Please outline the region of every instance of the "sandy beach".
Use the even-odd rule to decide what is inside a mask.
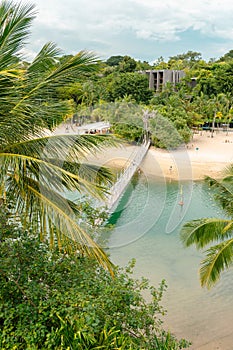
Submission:
[[[199,280],[196,276],[200,260],[191,250],[184,251],[182,245],[176,244],[178,236],[167,236],[155,231],[152,235],[148,234],[148,239],[137,240],[140,243],[133,243],[118,249],[114,252],[116,261],[124,265],[129,258],[136,257],[139,268],[139,276],[147,274],[153,285],[159,276],[168,280],[168,292],[165,296],[165,303],[168,309],[168,318],[164,324],[180,338],[184,337],[193,341],[190,350],[232,350],[232,319],[231,298],[228,303],[223,302],[222,297],[227,298],[227,291],[231,286],[226,279],[221,291],[221,285],[217,285],[209,295],[199,288]],[[147,177],[156,177],[163,180],[202,180],[205,174],[220,179],[223,169],[233,162],[233,131],[227,135],[223,132],[215,133],[212,139],[210,132],[204,132],[194,135],[193,140],[185,147],[172,151],[161,150],[154,147],[150,148],[140,168]],[[137,146],[124,145],[118,148],[109,149],[98,155],[96,159],[99,165],[106,165],[125,168],[133,157],[136,151]],[[124,227],[124,220],[120,222],[118,231],[114,232],[115,237],[119,237],[121,233],[123,238],[124,230],[129,236],[131,222],[127,221]],[[135,217],[132,221],[132,232],[138,232],[134,223]],[[170,248],[170,257],[167,252]],[[154,253],[159,249],[159,254]],[[169,288],[175,288],[171,292]]]
[[[219,286],[213,291],[213,295],[204,299],[203,292],[200,288],[196,275],[200,259],[191,251],[183,252],[183,248],[177,242],[177,236],[167,236],[161,231],[154,241],[149,234],[149,240],[136,240],[134,244],[126,244],[122,251],[116,249],[115,256],[117,263],[123,266],[132,257],[136,257],[140,262],[139,276],[146,275],[156,286],[158,275],[170,279],[169,288],[175,285],[175,302],[173,302],[174,294],[167,294],[167,303],[171,301],[168,311],[169,322],[165,323],[178,338],[184,337],[193,341],[190,350],[232,350],[232,313],[230,296],[222,310],[222,295],[229,295],[218,290]],[[212,139],[210,131],[203,131],[193,135],[193,138],[189,144],[178,149],[169,151],[151,147],[139,167],[140,171],[148,178],[165,181],[177,181],[188,180],[195,181],[202,180],[206,174],[219,179],[222,175],[222,171],[233,162],[233,130],[227,134],[223,131],[215,132]],[[101,166],[116,168],[119,172],[127,167],[132,163],[139,146],[122,143],[117,147],[111,147],[87,157],[87,161]],[[141,236],[141,227],[145,225],[144,220],[150,222],[151,218],[143,219],[141,223],[136,221],[137,229],[134,224],[135,216],[124,224],[120,224],[115,239],[132,235],[139,232]],[[70,134],[82,134],[75,129],[69,130]],[[232,287],[226,281],[225,289]],[[159,249],[160,254],[154,254],[155,249]],[[152,247],[150,255],[147,243]],[[63,127],[58,134],[65,133]],[[137,196],[137,204],[141,202]],[[166,255],[169,248],[170,256]],[[209,309],[214,309],[210,314]],[[193,277],[189,278],[191,272]],[[158,271],[156,263],[159,267]]]
[[[224,168],[233,163],[233,131],[229,132],[227,136],[224,131],[215,132],[212,139],[211,135],[209,131],[203,131],[194,135],[192,140],[188,145],[176,150],[164,150],[153,147],[150,148],[140,167],[146,176],[155,176],[159,178],[163,178],[180,181],[185,180],[202,180],[206,174],[207,175],[217,178],[221,177],[222,172]],[[126,144],[116,148],[111,148],[89,158],[92,161],[100,165],[125,168],[133,158],[137,148],[138,147]]]
[[[233,162],[233,133],[229,133],[228,135],[224,132],[215,133],[214,137],[212,139],[209,132],[203,132],[198,134],[194,134],[193,140],[187,145],[187,148],[173,151],[163,151],[152,147],[144,161],[143,166],[144,171],[148,174],[153,173],[153,160],[157,160],[162,172],[162,176],[171,178],[174,180],[201,180],[206,175],[207,175],[217,178],[221,177],[223,169]]]

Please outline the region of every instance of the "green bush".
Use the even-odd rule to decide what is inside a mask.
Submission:
[[[56,249],[51,251],[46,243],[39,243],[37,238],[16,226],[8,225],[6,230],[1,229],[0,252],[0,346],[1,350],[12,349],[113,349],[179,349],[186,346],[187,342],[183,340],[179,341],[171,334],[163,330],[161,321],[159,317],[165,313],[160,305],[161,299],[166,286],[164,280],[157,289],[151,287],[146,279],[134,280],[131,275],[134,262],[124,269],[116,267],[114,279],[94,261],[89,258],[81,257],[78,252],[70,253]],[[141,293],[146,290],[151,292],[151,301],[147,303]]]

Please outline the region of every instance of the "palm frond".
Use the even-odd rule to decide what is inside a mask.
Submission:
[[[74,56],[68,57],[59,64],[53,72],[49,74],[45,82],[48,86],[52,83],[61,86],[60,81],[62,77],[63,85],[66,83],[76,82],[78,77],[83,76],[83,74],[91,73],[99,71],[99,61],[93,52],[88,52],[83,50]]]
[[[217,243],[206,251],[206,258],[201,262],[200,277],[201,285],[210,288],[219,280],[221,272],[231,266],[233,262],[233,219],[204,218],[203,219],[193,220],[184,224],[181,230],[180,236],[183,243],[187,247],[193,244],[195,244],[198,250],[214,242]],[[226,213],[231,217],[233,216],[233,163],[223,173],[224,177],[220,180],[217,180],[208,176],[205,177],[205,180],[213,191],[214,197],[220,204]]]
[[[19,55],[19,51],[22,49],[29,34],[29,28],[31,23],[35,16],[34,5],[26,4],[24,5],[20,4],[16,4],[10,1],[2,1],[0,7],[0,65],[1,69],[10,65],[14,64],[17,60],[15,55]]]
[[[104,184],[104,185],[109,187],[113,182],[114,177],[112,172],[107,168],[102,166],[98,166],[94,164],[84,163],[64,162],[63,164],[63,168],[69,171],[74,174],[77,174],[86,180],[90,182],[94,182],[97,184]]]
[[[15,209],[21,217],[24,225],[28,224],[44,237],[50,236],[53,242],[53,231],[60,238],[71,239],[79,243],[80,250],[93,257],[112,272],[112,267],[106,255],[77,223],[75,215],[78,211],[77,206],[64,198],[61,194],[64,189],[83,191],[99,198],[103,197],[109,174],[107,170],[87,165],[84,161],[87,154],[102,148],[113,141],[101,136],[86,135],[81,137],[77,135],[63,135],[48,137],[43,135],[46,129],[51,130],[63,120],[73,114],[74,107],[71,101],[60,101],[57,91],[58,87],[63,87],[69,82],[75,82],[80,75],[96,72],[99,68],[98,60],[93,53],[82,51],[74,56],[59,60],[60,51],[53,43],[49,43],[44,46],[30,65],[19,61],[23,58],[21,51],[29,34],[29,28],[35,15],[34,5],[25,5],[3,0],[0,5],[0,164],[1,168],[0,177],[0,195],[9,198]]]
[[[77,160],[84,159],[87,154],[93,153],[102,149],[105,147],[116,145],[116,141],[110,136],[102,135],[69,135],[50,135],[35,137],[35,134],[33,139],[29,136],[24,140],[12,143],[6,144],[5,147],[2,146],[1,152],[8,153],[22,154],[35,157],[41,157],[45,159],[55,158],[61,160],[66,160],[75,162]]]
[[[86,231],[82,230],[80,226],[76,224],[74,217],[69,214],[64,208],[57,205],[59,203],[54,201],[54,198],[50,198],[42,193],[35,190],[35,188],[29,186],[27,189],[34,193],[35,196],[40,199],[40,206],[44,213],[46,219],[50,218],[53,224],[62,234],[67,236],[73,241],[79,243],[81,249],[89,256],[95,259],[105,268],[106,268],[113,274],[112,266],[113,266],[106,254],[90,237]],[[50,193],[46,193],[50,195],[53,193],[49,192]],[[51,229],[49,227],[49,232]]]
[[[214,196],[216,200],[220,203],[221,207],[225,210],[228,215],[233,215],[233,182],[229,181],[230,180],[229,178],[225,179],[225,178],[220,181],[212,178],[210,177],[205,177],[205,180],[214,191]]]
[[[233,176],[233,163],[231,164],[225,168],[223,172],[224,178],[224,179],[229,176],[230,177],[232,178]]]
[[[59,122],[61,123],[65,118],[68,115],[73,111],[73,105],[66,101],[55,102],[47,104],[38,100],[34,103],[30,100],[26,100],[15,108],[18,103],[18,99],[13,95],[10,99],[8,94],[8,99],[0,98],[1,102],[0,121],[0,146],[8,143],[12,143],[23,141],[34,138],[40,138],[45,129],[53,129]],[[13,94],[17,94],[16,88]]]
[[[41,186],[45,185],[52,189],[54,188],[57,189],[64,190],[65,188],[69,190],[77,190],[80,192],[88,193],[88,194],[103,200],[105,188],[101,185],[96,184],[86,180],[80,176],[72,173],[58,166],[44,160],[31,157],[19,154],[4,153],[0,153],[0,158],[2,161],[2,166],[1,179],[3,183],[4,177],[8,176],[12,176],[20,179],[23,181],[25,177],[24,174],[29,173],[34,174],[38,180]],[[7,190],[7,184],[5,189]]]
[[[219,280],[221,272],[233,265],[233,238],[228,240],[214,246],[213,246],[206,251],[207,254],[205,259],[201,263],[200,272],[200,276],[201,286],[205,286],[209,289]]]
[[[24,82],[25,88],[25,94],[15,107],[15,109],[27,99],[37,96],[46,101],[48,96],[56,93],[56,89],[68,83],[75,82],[79,76],[86,72],[95,72],[99,69],[98,60],[94,55],[85,51],[80,52],[74,56],[70,57],[63,61],[56,64],[51,64],[57,57],[58,50],[53,43],[47,43],[44,47],[37,58],[35,60],[29,67],[28,75],[25,76],[26,81]],[[44,70],[43,62],[44,60],[48,68]],[[42,60],[41,64],[38,63]]]
[[[180,236],[181,240],[186,247],[188,247],[193,244],[195,244],[198,250],[212,242],[221,241],[232,236],[233,232],[232,231],[232,220],[223,219],[215,218],[203,218],[201,219],[193,220],[184,224],[181,230]]]
[[[16,136],[17,126],[19,127],[18,135],[24,135],[38,133],[41,128],[46,128],[51,129],[61,123],[67,116],[71,116],[74,111],[74,107],[70,101],[61,101],[58,97],[57,89],[63,86],[67,83],[76,81],[79,76],[85,72],[96,72],[99,67],[97,58],[93,54],[83,51],[72,57],[70,57],[61,62],[56,62],[58,50],[54,44],[50,43],[45,45],[40,54],[24,73],[21,72],[22,76],[18,76],[19,79],[12,82],[8,81],[5,76],[2,82],[0,78],[0,84],[3,88],[0,91],[7,91],[6,98],[0,94],[0,99],[4,104],[4,112],[1,119],[1,110],[0,117],[1,130],[9,129],[9,136],[13,130]]]
[[[87,155],[103,148],[109,145],[113,145],[114,141],[111,137],[92,135],[61,135],[57,136],[48,136],[37,139],[29,140],[8,145],[0,152],[0,156],[2,167],[2,177],[7,175],[10,169],[19,169],[20,176],[23,176],[24,168],[42,183],[46,182],[52,188],[64,187],[70,190],[75,189],[79,190],[83,189],[90,194],[98,197],[101,192],[105,192],[103,185],[109,185],[112,177],[110,171],[103,167],[86,164],[85,159]]]
[[[40,232],[40,240],[47,240],[54,233],[59,234],[59,237],[64,240],[66,238],[70,241],[75,242],[78,246],[81,253],[98,260],[101,265],[106,268],[113,274],[113,266],[106,254],[95,242],[90,236],[91,230],[84,224],[84,228],[77,224],[77,218],[76,213],[79,209],[75,204],[68,200],[58,193],[45,186],[43,186],[33,179],[24,177],[24,179],[20,178],[12,178],[11,184],[12,194],[8,193],[8,195],[15,204],[15,210],[19,215],[24,226],[28,228],[33,228],[34,232]]]
[[[27,68],[27,72],[29,77],[35,82],[34,78],[37,77],[38,79],[38,75],[43,73],[44,74],[53,69],[57,62],[58,57],[61,55],[61,50],[54,43],[50,42],[49,42],[45,44],[37,55]]]
[[[84,163],[78,163],[62,160],[64,158],[76,160],[85,156],[92,148],[95,150],[100,148],[112,141],[104,137],[96,137],[93,135],[65,135],[52,137],[55,144],[52,142],[48,144],[49,137],[30,140],[12,145],[8,145],[5,149],[6,153],[0,153],[1,165],[2,192],[7,191],[9,196],[15,203],[15,209],[21,217],[24,223],[32,222],[35,231],[41,230],[41,237],[52,232],[54,227],[56,227],[56,233],[60,232],[62,236],[66,235],[67,238],[77,241],[80,239],[86,254],[88,249],[86,238],[82,239],[80,235],[85,231],[79,227],[75,221],[75,212],[78,213],[78,207],[73,203],[62,196],[61,191],[65,189],[73,190],[77,190],[82,193],[86,192],[91,195],[102,200],[106,189],[102,184],[103,180],[108,181],[109,171]],[[91,246],[91,252],[97,255],[99,251]],[[19,153],[8,153],[13,150]],[[56,158],[50,158],[51,153]]]

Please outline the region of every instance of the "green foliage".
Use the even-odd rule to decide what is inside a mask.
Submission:
[[[119,63],[119,71],[122,72],[134,72],[136,68],[137,64],[137,63],[134,59],[129,56],[124,56],[123,60]]]
[[[136,71],[147,70],[148,70],[152,69],[152,66],[146,61],[140,61],[140,60],[136,62]]]
[[[118,123],[112,125],[112,130],[116,136],[118,136],[130,141],[134,141],[138,142],[142,141],[143,134],[144,132],[143,128],[138,127],[137,125],[124,123]]]
[[[232,95],[233,87],[232,79],[233,69],[233,62],[231,61],[215,63],[205,69],[199,71],[198,78],[198,86],[197,88],[205,94],[211,97],[220,93],[228,93]]]
[[[159,95],[153,99],[150,107],[151,113],[156,111],[153,116],[149,118],[148,122],[149,126],[149,132],[151,136],[152,143],[158,147],[163,148],[176,148],[190,140],[191,133],[188,125],[192,125],[189,115],[189,109],[186,105],[184,100],[179,97],[178,93],[173,92],[169,95],[165,91],[164,94]],[[92,116],[94,119],[110,121],[112,131],[118,136],[130,141],[138,141],[142,140],[143,133],[144,129],[143,116],[144,111],[143,106],[138,105],[129,98],[124,98],[123,100],[112,103],[99,103],[92,112]]]
[[[196,127],[201,127],[204,123],[213,121],[215,113],[222,112],[222,118],[218,120],[219,126],[221,122],[229,123],[232,118],[230,111],[232,106],[232,63],[230,57],[231,52],[229,52],[229,58],[226,53],[226,60],[206,62],[202,59],[199,52],[188,51],[187,53],[181,54],[171,57],[166,63],[161,56],[154,64],[154,69],[181,69],[185,71],[185,77],[180,84],[175,87],[168,83],[161,92],[156,94],[148,89],[148,80],[145,76],[143,83],[138,73],[132,73],[135,69],[139,71],[153,68],[146,62],[136,61],[128,56],[113,56],[109,58],[110,66],[105,67],[102,71],[102,75],[94,75],[86,86],[89,86],[85,94],[77,90],[77,96],[68,95],[75,100],[88,106],[92,106],[99,103],[100,101],[111,102],[126,98],[133,100],[137,103],[149,105],[153,107],[173,124],[186,144],[189,141],[191,133],[189,128]],[[156,145],[161,146],[155,135],[151,135]],[[223,94],[228,98],[219,102],[218,96]],[[195,78],[195,88],[190,82]],[[92,116],[97,114],[96,108]],[[213,108],[216,101],[216,109]],[[95,120],[100,120],[99,116]],[[113,119],[108,116],[108,120]],[[177,145],[176,141],[173,146]]]
[[[155,118],[150,119],[149,123],[150,125],[150,130],[152,142],[155,145],[160,148],[170,149],[174,149],[178,147],[184,143],[184,140],[176,129],[174,124],[166,118],[159,114],[157,114]]]
[[[97,226],[101,223],[106,221],[108,217],[108,213],[106,211],[105,207],[101,207],[96,208],[92,206],[91,205],[91,199],[87,200],[82,199],[78,201],[77,200],[76,204],[79,209],[80,215],[80,219],[93,227]]]
[[[23,48],[29,32],[29,27],[34,17],[34,6],[19,4],[9,1],[3,1],[0,5],[0,141],[0,201],[6,201],[11,204],[11,212],[14,216],[13,220],[20,220],[22,226],[34,231],[42,240],[50,237],[51,246],[55,239],[63,243],[68,242],[72,239],[79,243],[83,254],[94,255],[99,262],[106,263],[111,271],[111,264],[107,256],[77,223],[76,216],[78,209],[74,203],[64,198],[63,193],[68,190],[76,190],[103,199],[106,183],[104,179],[110,179],[108,172],[84,166],[84,158],[89,150],[95,151],[104,143],[110,144],[106,138],[74,135],[63,135],[49,136],[48,129],[51,130],[69,116],[73,115],[74,107],[71,101],[61,100],[58,95],[58,90],[69,84],[75,83],[78,77],[99,71],[99,61],[93,54],[83,51],[73,56],[65,56],[59,60],[61,52],[53,43],[46,43],[30,64],[21,64]]]
[[[231,50],[225,54],[221,57],[220,57],[219,61],[221,61],[225,62],[233,60],[233,50]]]
[[[171,87],[167,86],[165,90],[160,94],[156,96],[152,99],[151,104],[157,112],[156,117],[149,120],[150,130],[152,136],[152,140],[155,145],[161,148],[176,148],[185,143],[189,142],[191,136],[191,132],[189,126],[192,126],[192,120],[190,120],[190,105],[189,101],[181,91],[174,91]]]
[[[129,96],[138,103],[148,104],[154,93],[149,89],[148,84],[148,80],[145,75],[138,73],[134,73],[128,72],[126,73],[112,74],[107,76],[103,82],[106,87],[104,99],[109,102]]]
[[[218,281],[223,271],[233,266],[233,203],[233,164],[226,171],[223,180],[216,180],[206,176],[206,181],[210,186],[216,199],[226,213],[231,218],[203,218],[185,223],[182,228],[181,233],[181,239],[185,246],[196,245],[197,249],[201,249],[207,246],[208,248],[205,252],[206,256],[201,263],[200,274],[200,279],[201,285],[210,288]]]
[[[134,72],[136,68],[137,64],[137,63],[134,59],[127,55],[123,56],[117,55],[119,56],[112,56],[106,60],[106,64],[111,67],[115,67],[115,71],[124,72]]]
[[[58,89],[58,93],[60,98],[66,100],[68,100],[73,99],[73,100],[76,104],[77,105],[82,102],[83,95],[83,91],[82,84],[79,82],[77,82],[72,84]]]
[[[146,279],[134,280],[131,276],[134,262],[124,269],[116,268],[114,278],[93,260],[81,257],[78,252],[68,254],[63,250],[50,250],[46,243],[39,243],[38,239],[28,232],[24,232],[21,228],[13,226],[11,230],[11,236],[2,235],[0,246],[0,321],[1,328],[0,339],[0,346],[2,350],[13,349],[112,349],[136,350],[141,349],[149,350],[156,349],[180,349],[189,344],[183,340],[179,341],[167,331],[163,330],[160,318],[165,312],[160,305],[163,293],[166,288],[164,280],[157,289],[151,287]],[[141,294],[147,291],[151,296],[151,301],[146,302]]]
[[[2,240],[8,237],[12,237],[12,236],[17,225],[18,224],[13,221],[12,220],[12,215],[10,214],[9,207],[8,207],[3,199],[1,199],[0,202],[0,242],[2,242]]]
[[[201,60],[201,53],[197,52],[189,51],[187,53],[179,54],[175,56],[171,56],[168,61],[168,69],[183,70],[191,69],[197,65]]]
[[[153,64],[153,69],[168,69],[168,63],[165,62],[163,57],[161,55]]]
[[[124,56],[116,55],[118,56],[113,56],[109,57],[106,61],[106,64],[110,66],[118,66],[120,63],[124,58]]]
[[[125,97],[123,100],[119,100],[111,103],[103,103],[97,104],[95,109],[91,112],[92,119],[99,120],[105,120],[110,122],[111,126],[111,131],[119,137],[131,141],[141,142],[144,130],[143,127],[143,110],[142,106],[138,105],[129,97]]]
[[[135,101],[128,97],[125,97],[124,99],[109,103],[103,102],[96,104],[95,108],[90,115],[106,121],[109,121],[111,125],[119,123],[124,123],[138,126],[139,127],[143,127],[142,115],[143,113],[143,107],[134,102]]]

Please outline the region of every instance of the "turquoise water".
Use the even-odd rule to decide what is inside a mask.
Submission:
[[[201,252],[196,251],[194,247],[184,249],[179,239],[179,231],[183,222],[194,218],[224,216],[213,199],[209,188],[202,183],[185,182],[181,184],[159,181],[155,178],[147,179],[142,175],[131,183],[116,212],[109,221],[115,224],[108,237],[108,245],[111,257],[114,263],[125,266],[130,259],[136,258],[135,275],[148,277],[153,285],[157,285],[164,278],[168,285],[168,289],[164,296],[163,303],[168,312],[164,320],[165,326],[175,333],[179,337],[184,337],[194,342],[191,349],[219,349],[228,350],[233,349],[233,277],[232,270],[223,274],[220,282],[210,292],[200,287],[198,276],[199,263],[203,256]],[[178,205],[182,198],[184,205]]]

